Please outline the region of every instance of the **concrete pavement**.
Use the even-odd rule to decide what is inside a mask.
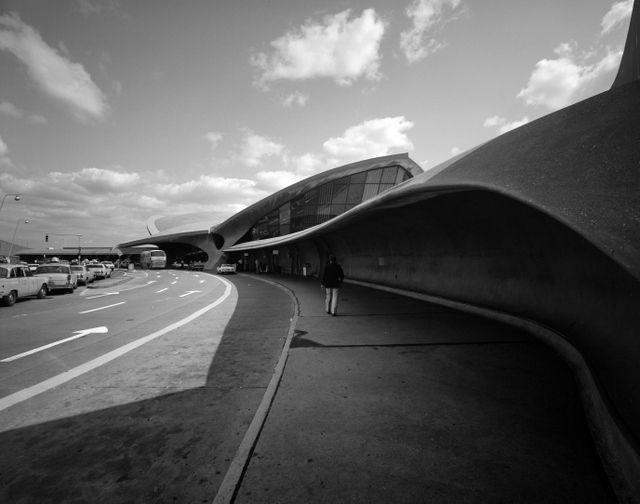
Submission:
[[[562,359],[519,329],[436,305],[377,290],[351,285],[343,287],[338,318],[325,314],[318,280],[267,275],[259,278],[286,286],[300,311],[282,379],[233,500],[238,503],[417,503],[516,502],[521,503],[616,502],[589,435],[572,375]]]
[[[4,414],[5,424],[14,426],[0,433],[0,501],[16,503],[211,503],[230,480],[233,484],[227,503],[566,503],[615,502],[590,438],[573,380],[566,364],[551,351],[518,329],[437,305],[365,287],[345,285],[337,318],[324,313],[323,294],[316,279],[241,274],[225,278],[237,285],[237,303],[227,315],[213,311],[192,324],[130,354],[128,358],[39,397]],[[58,419],[42,421],[37,412],[59,407]],[[219,329],[224,332],[219,345],[209,336]],[[144,390],[158,389],[157,397],[145,398]],[[123,280],[115,277],[102,286]]]

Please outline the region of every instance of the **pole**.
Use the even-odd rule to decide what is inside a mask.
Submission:
[[[19,225],[22,219],[17,219],[16,224],[11,241],[10,245],[9,256],[9,262],[11,262],[11,257],[13,249],[14,243],[14,242]],[[24,219],[25,224],[29,223],[28,219]]]
[[[8,193],[4,195],[1,202],[0,203],[0,212],[4,204],[6,197],[10,196],[14,196],[14,200],[16,201],[20,201],[20,194],[18,193]]]

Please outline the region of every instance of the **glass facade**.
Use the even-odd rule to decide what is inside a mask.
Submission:
[[[253,227],[250,234],[252,240],[257,240],[279,236],[302,230],[327,221],[386,190],[412,177],[405,169],[399,166],[388,166],[358,173],[329,182],[315,188],[291,200],[258,220]]]

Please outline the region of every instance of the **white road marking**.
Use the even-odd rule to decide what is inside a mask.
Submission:
[[[76,331],[74,331],[75,336],[72,336],[25,352],[0,360],[0,362],[10,362],[39,352],[66,342],[81,338],[91,333],[103,334],[108,332],[107,327],[102,326],[93,328]]]
[[[178,282],[176,281],[174,281],[170,284],[173,285],[174,285]]]
[[[232,284],[222,279],[218,279],[226,286],[223,294],[215,301],[183,319],[155,332],[131,342],[99,357],[30,387],[4,397],[0,399],[0,411],[54,388],[120,357],[133,350],[145,344],[194,320],[224,302],[232,292]]]
[[[200,280],[199,283],[202,284],[206,282],[205,280]]]
[[[155,292],[157,293],[161,293],[167,290],[168,290],[168,288],[164,288],[158,291]]]
[[[105,292],[105,293],[93,296],[86,297],[86,299],[90,300],[91,299],[95,299],[111,295],[117,295],[120,293],[118,292]]]
[[[98,311],[116,306],[127,303],[125,302],[127,301],[124,301],[117,303],[110,305],[109,305],[102,307],[91,309],[79,312],[79,314],[84,314],[92,312]]]
[[[200,292],[202,291],[197,290],[193,290],[191,291],[187,291],[186,293],[179,296],[180,298],[185,297],[194,293]]]

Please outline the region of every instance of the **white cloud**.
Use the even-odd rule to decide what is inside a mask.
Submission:
[[[212,151],[216,149],[223,137],[222,133],[211,131],[213,132],[207,132],[204,136],[205,139],[209,144]]]
[[[272,191],[278,190],[288,186],[302,179],[303,177],[293,172],[284,170],[277,171],[261,171],[256,173],[256,179],[266,188]]]
[[[264,157],[281,156],[285,153],[284,146],[265,137],[250,132],[246,132],[243,143],[239,160],[246,165],[252,167],[256,167],[262,164]]]
[[[68,172],[52,172],[36,177],[26,172],[16,175],[0,169],[0,193],[22,193],[26,218],[33,219],[35,226],[51,231],[82,233],[87,238],[97,239],[99,245],[109,245],[145,236],[145,220],[149,215],[166,213],[171,215],[197,212],[203,216],[203,221],[210,219],[212,224],[230,216],[246,206],[268,195],[268,191],[258,188],[255,180],[207,176],[175,183],[158,182],[158,173],[125,172],[122,168],[114,169],[85,168]]]
[[[346,10],[333,16],[326,16],[322,22],[309,21],[298,29],[286,33],[270,43],[274,51],[269,55],[262,53],[253,54],[251,64],[261,72],[257,83],[264,87],[270,82],[278,80],[300,80],[316,78],[329,78],[334,80],[340,85],[349,85],[358,78],[375,79],[379,78],[380,44],[385,31],[385,25],[373,9],[365,9],[360,16],[349,20],[350,11]]]
[[[436,52],[445,46],[445,42],[436,39],[433,34],[441,29],[443,25],[450,21],[460,5],[460,0],[416,0],[406,8],[406,14],[412,21],[412,27],[400,34],[400,46],[409,63],[414,63]]]
[[[320,172],[329,167],[326,160],[319,155],[310,153],[307,153],[300,156],[293,158],[291,163],[295,168],[296,173],[304,178]]]
[[[520,90],[517,96],[525,101],[526,105],[533,106],[539,105],[551,110],[556,110],[576,102],[588,96],[597,90],[604,90],[606,84],[605,80],[618,68],[622,51],[609,51],[597,61],[590,64],[589,60],[593,58],[593,53],[576,55],[576,43],[563,43],[556,48],[554,52],[559,56],[554,59],[544,59],[537,62],[526,87]]]
[[[0,49],[11,52],[26,66],[28,74],[41,90],[48,95],[70,106],[75,117],[82,119],[90,117],[97,118],[103,118],[108,110],[107,102],[103,93],[95,84],[88,73],[81,64],[73,63],[44,42],[39,33],[33,28],[23,23],[17,14],[0,15]]]
[[[140,180],[140,174],[120,172],[109,169],[91,168],[84,168],[79,172],[72,173],[72,179],[75,184],[88,190],[100,193],[109,192],[115,192],[128,189],[137,184]]]
[[[601,35],[605,35],[629,19],[631,16],[633,5],[633,0],[624,0],[613,3],[609,11],[605,15],[601,21]]]
[[[0,102],[0,114],[10,117],[20,119],[26,118],[27,121],[32,124],[43,124],[47,123],[47,119],[42,116],[37,114],[28,115],[23,111],[17,107],[12,103],[5,101]]]
[[[484,127],[493,127],[506,123],[507,119],[496,115],[485,119],[485,120],[483,124]]]
[[[23,112],[13,104],[4,100],[3,102],[0,102],[0,114],[2,114],[10,117],[19,118],[23,117]]]
[[[294,92],[286,97],[283,101],[283,106],[290,108],[296,105],[301,106],[301,107],[305,106],[308,100],[308,96],[300,92]]]
[[[488,128],[491,127],[497,127],[498,134],[503,134],[519,127],[530,122],[529,118],[526,116],[519,120],[509,122],[506,118],[495,115],[484,120],[483,126]]]
[[[165,203],[169,207],[169,203],[174,204],[196,203],[201,204],[210,204],[212,201],[219,205],[227,205],[240,201],[244,203],[254,202],[257,198],[268,194],[256,188],[256,182],[246,179],[201,175],[198,179],[186,181],[181,183],[157,184],[150,187],[150,192]]]
[[[9,151],[7,146],[1,136],[0,138],[0,158],[1,158],[5,157],[8,153]]]
[[[358,125],[348,128],[341,137],[331,138],[323,144],[325,151],[339,159],[344,160],[363,159],[385,155],[398,150],[404,151],[413,150],[413,144],[405,133],[413,127],[413,123],[400,116],[368,120]]]

